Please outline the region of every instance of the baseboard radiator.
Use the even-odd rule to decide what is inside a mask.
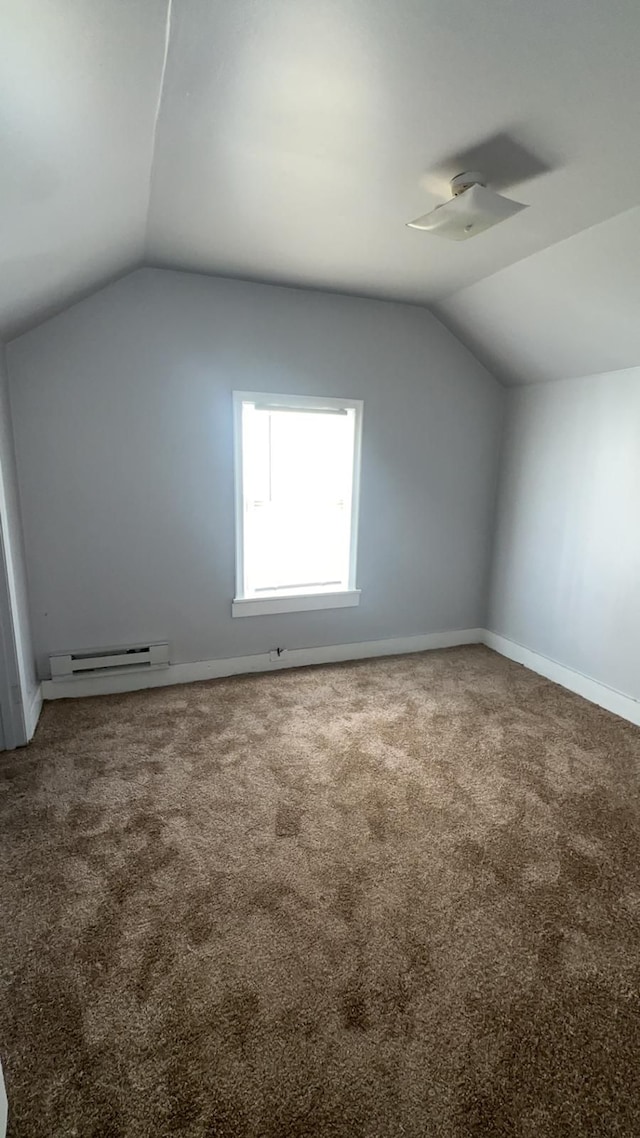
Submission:
[[[169,667],[169,647],[168,642],[148,645],[110,648],[105,650],[51,655],[49,658],[52,681],[61,681],[113,674],[124,674],[129,672],[150,671]]]

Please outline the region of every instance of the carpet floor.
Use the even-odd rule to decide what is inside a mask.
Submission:
[[[14,1138],[215,1138],[579,1138],[636,1138],[640,1132],[640,730],[479,646],[90,699],[48,704],[31,747],[0,757],[0,1041]]]

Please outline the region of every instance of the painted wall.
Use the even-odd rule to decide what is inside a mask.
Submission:
[[[0,1066],[0,1138],[5,1138],[7,1124],[8,1110],[8,1106],[2,1070],[1,1064]]]
[[[4,670],[9,672],[11,684],[16,668],[23,712],[3,708],[3,718],[7,739],[16,732],[16,742],[25,743],[35,728],[40,707],[34,707],[38,692],[31,635],[23,537],[9,399],[7,372],[4,355],[4,348],[0,345],[0,522],[4,563],[0,567],[0,571],[5,577],[10,613],[2,609],[3,618]],[[0,581],[0,586],[5,599],[5,581]]]
[[[500,482],[489,626],[492,630],[636,699],[640,698],[640,367],[609,374],[508,391],[505,439]]]
[[[51,652],[167,639],[176,663],[259,653],[274,647],[302,648],[479,626],[484,622],[503,390],[481,365],[425,309],[145,268],[9,344],[9,372],[27,553],[33,632],[42,677]],[[358,580],[362,593],[360,608],[238,619],[230,617],[234,585],[234,527],[231,392],[235,389],[353,397],[365,400]]]

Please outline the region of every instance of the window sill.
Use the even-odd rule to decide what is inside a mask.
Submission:
[[[332,609],[358,606],[360,602],[360,589],[349,590],[349,591],[320,593],[300,595],[241,598],[234,599],[232,603],[232,617],[245,617],[255,615],[264,615],[325,609]]]

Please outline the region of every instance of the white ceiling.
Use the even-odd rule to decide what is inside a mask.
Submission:
[[[163,54],[166,0],[1,0],[0,15],[0,333],[7,338],[40,319],[83,291],[140,262],[143,257],[153,146],[153,134]]]
[[[462,290],[434,307],[438,316],[498,378],[509,384],[535,382],[602,374],[640,365],[640,208],[635,208],[540,252]]]
[[[640,11],[637,0],[309,0],[171,0],[100,0],[4,0],[0,22],[0,72],[4,90],[0,113],[0,156],[10,176],[0,182],[0,328],[8,338],[106,277],[141,261],[436,305],[465,339],[477,335],[467,311],[447,311],[448,297],[640,202],[640,149],[637,145],[637,110],[640,99]],[[447,178],[479,160],[490,180],[532,207],[469,243],[453,244],[404,227],[445,197]],[[512,357],[500,366],[511,379]],[[164,59],[167,15],[170,34]]]

